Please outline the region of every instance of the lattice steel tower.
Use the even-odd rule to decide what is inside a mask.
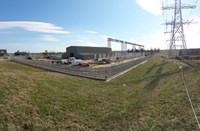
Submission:
[[[186,5],[181,3],[181,0],[174,0],[175,3],[173,5],[169,6],[164,6],[163,5],[162,10],[174,10],[173,19],[172,21],[164,23],[167,25],[165,26],[171,26],[171,31],[170,31],[166,33],[170,33],[169,48],[169,55],[170,57],[177,56],[177,52],[176,50],[178,47],[181,51],[182,50],[180,55],[184,55],[183,56],[187,55],[187,47],[185,37],[183,25],[185,24],[189,24],[192,22],[187,21],[183,21],[182,14],[182,9],[192,9],[197,7],[193,5]]]

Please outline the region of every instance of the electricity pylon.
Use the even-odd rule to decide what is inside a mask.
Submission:
[[[163,5],[162,10],[174,10],[173,19],[174,20],[165,23],[166,26],[171,26],[171,31],[167,33],[170,33],[170,37],[169,54],[170,57],[177,56],[177,52],[176,50],[178,47],[181,51],[181,53],[180,55],[184,56],[188,55],[187,51],[187,47],[185,37],[183,25],[185,24],[189,24],[192,22],[187,21],[183,21],[182,14],[182,9],[192,9],[197,7],[194,5],[186,5],[181,3],[181,0],[174,0],[174,4],[169,6],[164,6]]]

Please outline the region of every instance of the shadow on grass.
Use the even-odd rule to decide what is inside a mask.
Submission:
[[[156,66],[154,67],[162,67],[169,63],[170,62],[163,62],[163,63]],[[161,70],[160,74],[162,72]]]
[[[145,87],[151,86],[149,87],[157,86],[157,85],[161,78],[173,75],[174,74],[178,71],[175,70],[173,73],[172,71],[170,72],[162,73],[163,69],[164,66],[170,62],[163,62],[165,63],[157,64],[156,63],[152,65],[152,66],[148,68],[146,72],[139,78],[134,80],[134,83],[137,84],[146,80],[147,81],[151,81],[147,83],[150,83]],[[157,69],[154,75],[152,74],[149,75],[148,73],[152,72],[156,67]]]
[[[159,64],[155,63],[151,66],[148,68],[148,70],[144,73],[146,74],[150,74],[148,73],[152,72],[153,69],[158,67],[159,68],[164,66],[170,62],[162,62],[164,63],[157,65]],[[162,72],[161,70],[160,74]]]
[[[155,89],[157,87],[160,80],[174,75],[175,74],[180,73],[180,70],[178,68],[173,70],[173,71],[168,72],[164,73],[161,73],[163,69],[163,65],[167,64],[168,63],[163,63],[163,64],[156,66],[159,68],[156,70],[156,74],[153,78],[152,76],[150,77],[145,78],[145,80],[149,80],[148,84],[146,86],[147,89]],[[188,72],[186,71],[193,69],[190,67],[184,67],[184,72]]]
[[[145,73],[145,74],[149,74],[155,67],[157,64],[156,63],[154,64],[148,68],[148,69]]]
[[[180,70],[178,68],[173,70],[169,72],[161,73],[163,70],[163,65],[167,64],[169,62],[166,62],[157,66],[158,68],[156,71],[156,75],[152,77],[148,77],[144,79],[149,80],[148,84],[146,86],[147,89],[155,89],[158,85],[159,81],[162,79],[167,78],[174,75],[175,74],[180,73]],[[184,72],[188,72],[186,71],[191,70],[191,68],[189,67],[184,67]]]
[[[154,89],[156,86],[157,88],[157,86],[159,82],[162,77],[159,75],[162,71],[163,70],[163,66],[160,66],[156,71],[156,76],[147,84],[147,88],[150,89]]]

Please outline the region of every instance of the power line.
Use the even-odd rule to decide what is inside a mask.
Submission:
[[[177,66],[176,67],[180,69],[182,79],[183,83],[187,96],[190,103],[191,108],[194,116],[197,123],[198,128],[200,129],[200,124],[198,118],[196,114],[196,112],[193,105],[192,100],[189,93],[187,84],[185,79],[184,72],[184,68],[180,65],[175,62],[173,63]]]
[[[190,103],[191,109],[192,107],[192,111],[193,113],[195,118],[198,125],[199,130],[200,128],[200,124],[197,117],[193,104],[188,90],[187,85],[185,80],[183,67],[180,66],[181,70],[182,78],[185,90],[187,94],[188,99]]]
[[[196,8],[193,8],[190,13],[189,16],[191,18],[191,22],[195,21],[194,20],[194,16],[191,15],[195,15]],[[198,0],[195,0],[194,5],[196,5],[198,4]],[[189,28],[190,24],[188,24],[187,29]],[[198,6],[196,6],[196,7],[197,7]]]

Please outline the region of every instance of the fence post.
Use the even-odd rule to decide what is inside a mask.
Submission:
[[[107,80],[107,68],[105,68],[105,80]]]
[[[97,70],[98,69],[94,68],[95,76],[96,79],[97,77]]]

